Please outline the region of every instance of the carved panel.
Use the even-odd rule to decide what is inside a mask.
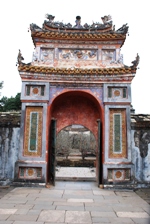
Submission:
[[[26,96],[44,96],[45,89],[45,85],[41,85],[40,87],[40,85],[34,86],[30,85],[26,85],[26,94],[25,92]]]
[[[40,52],[40,56],[39,53],[37,51],[33,53],[33,58],[32,65],[44,65],[48,66],[48,65],[52,66],[54,61],[54,49],[42,48],[41,48]]]
[[[40,60],[41,60],[41,64],[50,65],[54,64],[53,63],[54,55],[54,50],[52,49],[45,49],[47,48],[43,49],[45,48],[41,49]]]
[[[117,88],[112,87],[108,87],[108,98],[117,99],[123,99],[127,98],[127,88],[125,87],[115,87]]]
[[[111,64],[110,63],[115,61],[116,59],[116,52],[113,48],[112,50],[110,49],[103,49],[102,52],[102,59],[103,63],[107,64]]]
[[[68,59],[71,60],[97,60],[97,50],[93,49],[83,49],[85,50],[81,49],[59,49],[59,59],[64,60]]]
[[[25,129],[24,150],[24,156],[41,156],[42,152],[42,107],[27,107],[26,110],[25,125]]]
[[[41,179],[42,175],[42,169],[41,167],[37,168],[33,167],[27,167],[29,168],[25,167],[20,167],[19,170],[19,178],[32,179]]]
[[[127,148],[126,150],[127,144],[126,127],[126,110],[124,109],[110,109],[110,113],[109,117],[110,121],[109,130],[109,158],[126,158],[127,154]]]
[[[129,169],[108,169],[108,173],[107,177],[108,181],[128,181],[132,178],[130,177],[131,175],[131,170]]]

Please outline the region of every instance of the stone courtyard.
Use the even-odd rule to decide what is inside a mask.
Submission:
[[[42,187],[38,188],[18,187],[19,188],[11,187],[0,187],[0,224],[49,224],[47,223],[56,224],[77,224],[82,223],[86,224],[111,223],[120,224],[124,223],[129,224],[150,224],[150,206],[146,200],[146,199],[150,198],[150,189],[140,189],[135,192],[132,190],[123,190],[115,189],[117,190],[99,189],[97,186],[96,182],[89,182],[57,181],[55,187],[51,186],[47,188]]]

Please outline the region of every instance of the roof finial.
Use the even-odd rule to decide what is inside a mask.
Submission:
[[[75,23],[76,23],[75,27],[78,28],[82,28],[81,21],[81,17],[80,16],[76,16],[76,20]]]

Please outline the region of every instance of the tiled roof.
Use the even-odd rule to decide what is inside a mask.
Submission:
[[[123,66],[125,67],[109,68],[102,68],[100,69],[96,68],[91,69],[73,68],[56,68],[52,67],[38,66],[34,66],[30,64],[23,64],[23,63],[19,65],[18,70],[21,72],[41,73],[50,74],[80,74],[89,74],[93,75],[97,74],[104,75],[109,75],[126,74],[131,74],[136,73],[136,68],[132,66],[131,67]]]

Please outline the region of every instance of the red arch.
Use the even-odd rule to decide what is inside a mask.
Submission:
[[[91,94],[89,92],[77,90],[78,91],[68,91],[64,92],[58,96],[54,99],[51,105],[51,117],[57,119],[57,133],[63,128],[72,124],[79,124],[84,126],[91,130],[97,139],[97,130],[98,132],[97,123],[97,119],[101,119],[102,123],[103,121],[103,109],[98,100]]]

